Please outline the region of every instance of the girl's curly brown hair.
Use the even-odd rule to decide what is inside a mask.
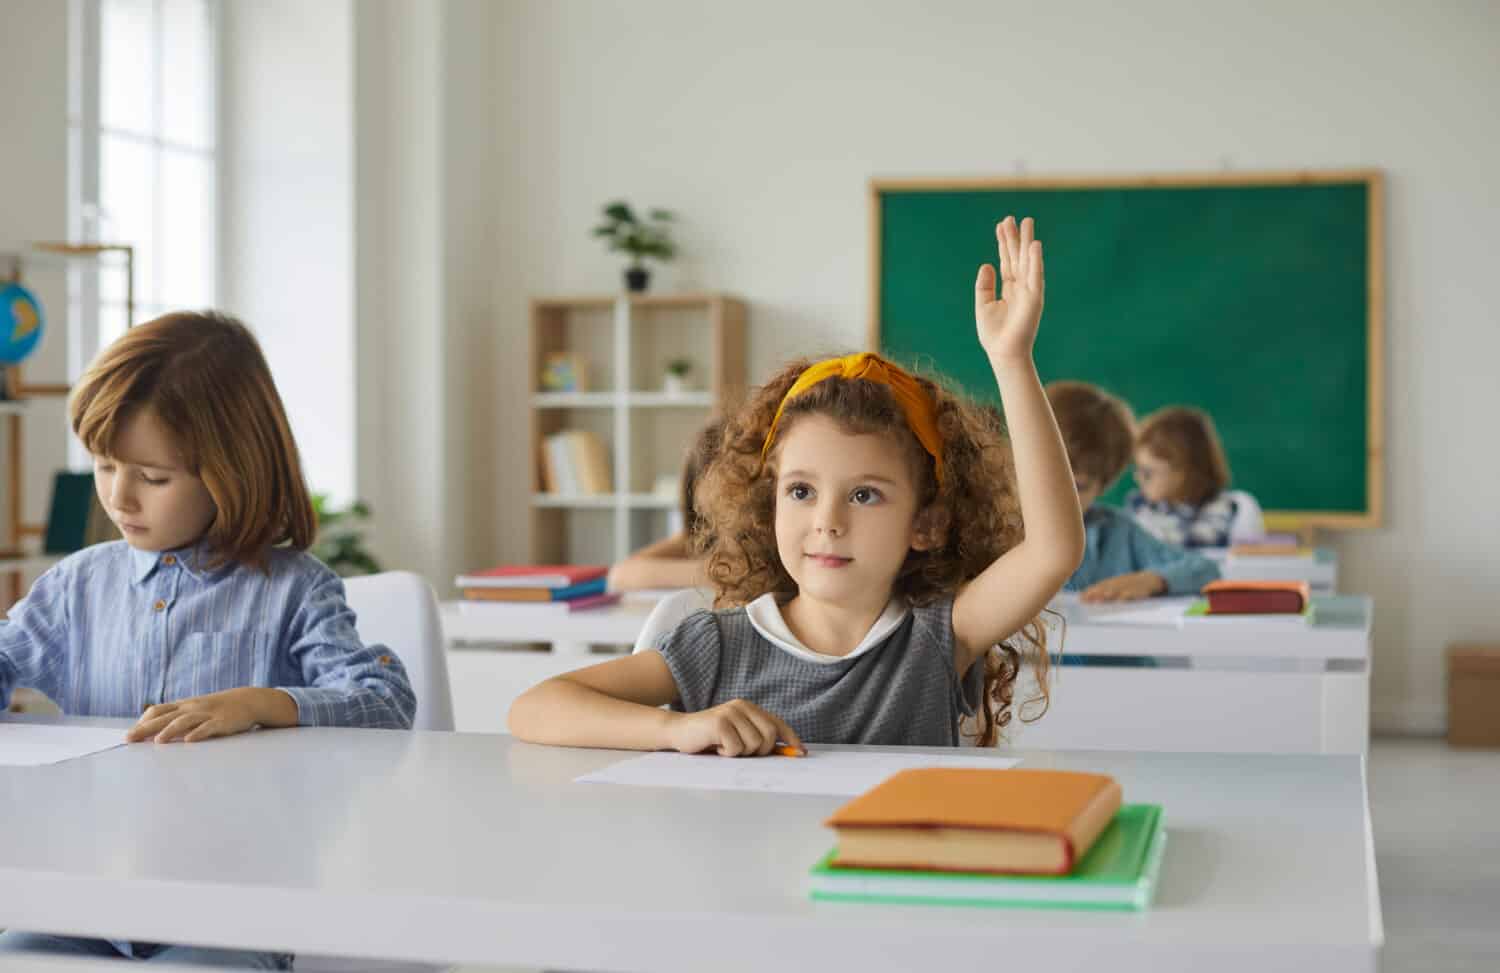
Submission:
[[[932,457],[923,450],[889,387],[874,381],[834,377],[821,381],[786,405],[776,434],[780,441],[802,416],[817,414],[833,418],[852,434],[887,434],[895,436],[909,456],[918,486],[919,512],[931,508],[933,522],[942,525],[942,544],[928,551],[909,551],[892,590],[917,606],[954,594],[1022,539],[1023,529],[1010,449],[998,412],[979,405],[923,376],[913,375],[934,402],[936,423],[943,445],[944,482],[938,484]],[[798,359],[784,366],[726,422],[718,451],[700,476],[695,499],[702,522],[708,576],[715,587],[717,607],[741,606],[769,592],[786,599],[798,590],[779,557],[775,536],[776,450],[762,463],[762,447],[778,407],[793,383],[816,360]],[[980,746],[993,746],[1012,716],[1013,697],[1025,649],[1032,649],[1039,694],[1024,702],[1042,704],[1028,723],[1040,718],[1048,706],[1046,631],[1039,617],[984,656],[984,691],[975,738]]]

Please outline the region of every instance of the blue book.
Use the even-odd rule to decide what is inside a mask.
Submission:
[[[569,585],[545,587],[463,587],[464,597],[472,600],[519,603],[562,602],[601,595],[606,592],[607,577],[601,576],[593,579]]]
[[[567,586],[550,588],[550,600],[555,601],[571,600],[577,598],[594,595],[603,594],[606,589],[606,578],[601,577],[596,579]]]

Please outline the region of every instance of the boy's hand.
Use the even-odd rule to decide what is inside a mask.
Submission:
[[[1163,575],[1150,571],[1140,571],[1106,579],[1089,587],[1082,592],[1080,597],[1083,602],[1106,602],[1139,600],[1167,592],[1167,583]]]
[[[246,687],[150,706],[127,734],[127,742],[151,741],[161,743],[177,741],[192,742],[241,733],[260,725],[296,725],[296,703],[286,694],[276,690]],[[290,722],[286,718],[286,708],[290,708]]]
[[[674,721],[668,732],[668,742],[672,748],[683,753],[699,753],[711,750],[722,756],[730,757],[769,754],[781,743],[800,749],[805,749],[795,731],[784,721],[748,701],[737,699],[709,709],[682,715]]]
[[[988,264],[981,265],[976,282],[975,307],[978,336],[981,344],[992,359],[1030,360],[1044,301],[1044,278],[1041,241],[1034,239],[1034,221],[1028,217],[1021,222],[1019,230],[1013,217],[1008,216],[996,226],[999,255],[1001,290],[998,301],[995,294],[995,268]]]

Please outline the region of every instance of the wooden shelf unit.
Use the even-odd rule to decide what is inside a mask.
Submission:
[[[678,506],[676,491],[669,497],[652,489],[660,476],[680,473],[683,458],[702,424],[712,416],[738,404],[746,392],[746,302],[718,292],[685,294],[552,297],[533,299],[530,312],[530,453],[533,464],[533,488],[529,508],[534,563],[616,562],[635,549],[669,532]],[[591,429],[608,444],[614,488],[609,494],[567,496],[544,492],[541,459],[545,437],[570,428]],[[579,392],[547,392],[539,385],[548,354],[571,352],[587,364],[588,382]],[[665,361],[684,356],[694,363],[688,379],[699,386],[675,395],[660,390]]]

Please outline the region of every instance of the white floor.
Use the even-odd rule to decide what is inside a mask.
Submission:
[[[1451,750],[1441,739],[1381,738],[1373,742],[1369,764],[1369,786],[1378,870],[1387,940],[1380,960],[1380,973],[1497,973],[1500,969],[1500,751]],[[466,966],[459,973],[523,973],[509,968]]]
[[[1368,777],[1377,862],[1387,939],[1381,958],[1381,973],[1493,973],[1500,970],[1500,751],[1452,750],[1436,739],[1377,739],[1372,747]]]

